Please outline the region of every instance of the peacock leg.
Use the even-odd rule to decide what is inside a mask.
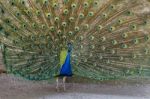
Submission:
[[[59,77],[57,77],[56,80],[56,89],[58,93],[59,91]]]
[[[63,77],[63,86],[65,92],[66,90],[66,85],[65,85],[67,77],[65,77],[67,76]]]

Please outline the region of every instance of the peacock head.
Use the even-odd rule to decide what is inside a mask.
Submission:
[[[69,42],[68,45],[68,52],[71,52],[72,48],[72,43]]]

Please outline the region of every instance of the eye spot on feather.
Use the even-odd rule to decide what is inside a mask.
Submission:
[[[106,13],[103,13],[102,16],[102,18],[106,19],[108,16]]]
[[[51,33],[52,32],[55,30],[54,26],[51,26],[50,29]]]
[[[36,26],[36,23],[32,23],[32,26],[35,30]]]
[[[73,32],[71,31],[69,31],[69,36],[72,36],[73,34]]]
[[[116,28],[112,26],[110,27],[109,28],[110,33],[111,32],[115,31]]]
[[[94,16],[94,12],[89,12],[88,15],[90,17]]]
[[[136,25],[132,25],[130,26],[132,30],[137,30],[137,26]]]
[[[23,5],[25,5],[25,1],[24,0],[20,0],[20,3]]]
[[[122,57],[121,55],[119,58],[120,61],[123,61],[124,59],[123,55]]]
[[[28,26],[25,24],[23,24],[22,27],[25,28]]]
[[[74,17],[70,17],[69,20],[70,22],[74,22]]]
[[[37,10],[36,13],[37,16],[40,16],[41,15],[41,11]]]
[[[83,19],[84,18],[84,14],[82,13],[80,13],[79,16],[80,19]]]
[[[61,29],[60,31],[59,29],[57,32],[58,35],[61,35],[62,33]]]
[[[144,41],[149,41],[150,40],[150,36],[149,35],[145,35],[144,39],[146,40]]]
[[[75,30],[77,33],[80,29],[78,26],[75,26]]]
[[[115,5],[110,5],[110,9],[113,10],[115,9]]]
[[[88,24],[84,24],[83,27],[85,30],[89,29],[89,25]]]
[[[99,25],[97,27],[98,31],[102,30],[103,28],[103,26]]]
[[[46,5],[44,6],[48,5],[48,0],[43,0],[43,5]]]
[[[55,22],[57,22],[59,21],[59,17],[55,17],[54,21],[55,19]]]
[[[104,36],[99,39],[103,42],[106,41],[106,37]]]
[[[71,8],[74,9],[78,6],[74,3],[72,5],[71,3]]]
[[[127,39],[128,35],[127,33],[123,33],[122,35],[121,33],[121,37],[125,39],[126,37]]]
[[[65,27],[67,26],[67,23],[66,22],[62,22],[62,26]]]
[[[90,36],[89,39],[93,41],[95,38],[94,36]]]
[[[47,19],[50,19],[51,17],[51,13],[47,13],[46,16]]]
[[[64,15],[66,15],[70,12],[68,11],[70,10],[66,9],[63,11]]]
[[[140,43],[139,42],[139,40],[140,39],[137,38],[133,39],[133,43],[136,44]]]
[[[81,42],[83,40],[83,36],[81,36],[79,38]]]
[[[88,2],[84,2],[83,4],[84,8],[88,8],[89,7],[89,3]]]
[[[95,45],[91,45],[90,48],[91,49],[95,49]]]
[[[115,45],[119,44],[118,43],[116,40],[112,40],[112,44]]]
[[[130,11],[128,11],[127,10],[126,15],[130,16],[134,14]]]
[[[46,25],[43,24],[42,27],[42,29],[46,29]]]
[[[58,3],[53,3],[53,6],[52,7],[56,9],[57,7],[58,9]]]
[[[132,54],[131,57],[133,59],[137,58],[137,55],[136,54]]]
[[[121,48],[125,49],[129,47],[128,46],[127,44],[121,44]]]
[[[83,45],[80,45],[80,49],[83,49]]]
[[[143,53],[147,55],[149,53],[149,49],[145,48],[144,48],[143,52],[145,52]]]
[[[98,1],[94,1],[94,6],[97,6],[98,5]]]
[[[16,17],[20,17],[21,15],[21,13],[20,12],[16,12]]]
[[[110,54],[115,54],[116,51],[113,49],[109,51],[112,53]]]

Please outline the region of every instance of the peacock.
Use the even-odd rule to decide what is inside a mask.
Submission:
[[[70,76],[74,75],[78,77],[83,77],[89,79],[94,79],[99,81],[119,79],[131,77],[150,77],[150,2],[147,0],[0,0],[0,42],[3,47],[2,49],[3,55],[3,61],[5,65],[7,72],[24,78],[30,80],[40,81],[41,80],[48,80],[53,78],[59,75],[65,75]]]

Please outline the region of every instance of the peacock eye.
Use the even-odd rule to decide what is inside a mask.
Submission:
[[[54,26],[51,26],[50,29],[51,33],[52,32],[55,30]]]
[[[42,29],[46,29],[46,25],[42,25]]]
[[[109,16],[105,13],[103,13],[102,16],[103,18],[107,18]]]
[[[66,39],[68,37],[64,36],[63,35],[63,39]]]
[[[37,17],[38,16],[42,15],[41,14],[41,13],[38,9],[36,12]]]
[[[96,38],[94,36],[90,36],[89,38],[90,40],[94,40]]]
[[[111,54],[115,54],[115,50],[112,49],[111,52]]]
[[[47,19],[50,19],[51,17],[51,13],[47,13],[46,15]]]
[[[55,17],[55,22],[58,22],[59,21],[59,17]]]
[[[94,6],[97,6],[98,5],[98,1],[94,1]]]
[[[70,17],[69,19],[71,23],[72,22],[74,21],[74,17]]]
[[[12,0],[10,0],[10,4],[13,6],[14,6],[16,2]]]
[[[99,29],[97,30],[102,30],[103,27],[100,25],[99,24],[97,28]]]
[[[137,58],[137,55],[136,54],[132,54],[131,56],[133,59]]]
[[[46,5],[48,4],[48,0],[43,0],[43,4]]]
[[[84,14],[82,13],[80,13],[79,16],[80,19],[83,19],[84,18]]]
[[[62,34],[62,31],[60,30],[59,29],[57,33],[58,35]]]
[[[133,39],[133,43],[136,44],[140,43],[139,42],[138,38],[134,38],[136,39]]]
[[[56,4],[55,2],[53,5],[53,8],[57,8],[58,6],[57,2]]]
[[[75,28],[76,33],[77,32],[81,29],[77,26]]]
[[[68,11],[70,10],[66,9],[62,12],[66,15],[70,12]]]
[[[127,33],[123,33],[121,36],[124,38],[127,38],[128,36],[128,34]]]
[[[91,49],[95,49],[95,45],[91,45],[90,47]]]
[[[83,40],[83,36],[81,36],[78,38],[82,41]]]
[[[90,12],[89,11],[88,16],[92,17],[94,14],[94,12]]]
[[[62,26],[65,27],[67,26],[67,23],[66,22],[62,22]]]
[[[106,37],[102,36],[104,37],[101,37],[101,41],[103,42],[106,41]]]
[[[110,9],[114,10],[115,9],[115,5],[110,5]]]
[[[19,2],[23,5],[25,5],[25,1],[23,0],[22,0]]]
[[[112,40],[112,44],[115,45],[119,44],[118,43],[116,40]]]
[[[124,49],[129,47],[126,45],[128,44],[121,44],[121,48],[125,48]]]
[[[74,34],[73,33],[72,31],[69,31],[69,34],[70,36]]]
[[[36,28],[36,23],[33,23],[32,26],[34,28]]]
[[[144,38],[146,41],[150,40],[150,37],[147,35],[146,34]]]
[[[137,26],[136,25],[132,25],[130,26],[132,30],[136,30],[137,28]]]
[[[111,26],[109,29],[110,33],[111,32],[115,31],[115,27]]]
[[[119,59],[121,61],[125,60],[124,59],[124,57],[120,56]]]
[[[72,4],[71,6],[74,10],[75,9],[77,5],[76,4]]]
[[[26,24],[21,25],[24,27],[22,28],[26,28]]]
[[[87,25],[86,23],[84,26],[84,29],[88,29],[89,27],[88,23]]]
[[[118,22],[120,24],[124,23],[123,22],[123,20],[119,19]]]
[[[144,50],[145,55],[146,54],[150,53],[149,52],[149,51],[146,47]]]
[[[21,15],[20,12],[16,12],[16,16],[19,17]]]
[[[129,16],[133,14],[131,11],[127,11],[126,14]]]
[[[84,9],[85,8],[89,7],[89,3],[88,2],[84,2],[83,7],[84,5]]]

